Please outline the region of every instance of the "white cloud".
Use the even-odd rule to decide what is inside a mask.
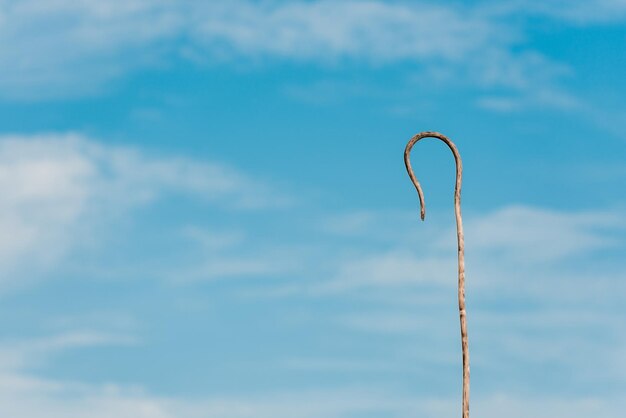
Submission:
[[[172,418],[176,416],[167,411],[167,401],[153,398],[147,396],[132,390],[123,390],[114,385],[99,387],[95,387],[67,382],[44,379],[19,374],[11,375],[0,375],[0,413],[6,416],[37,418],[82,418],[86,417],[103,418]]]
[[[353,291],[357,289],[374,289],[398,287],[405,288],[423,288],[424,286],[455,287],[454,271],[455,259],[450,257],[439,257],[435,256],[420,258],[405,250],[398,250],[384,253],[364,254],[359,257],[353,257],[344,259],[338,263],[338,270],[333,278],[329,282],[320,284],[312,287],[318,292],[338,292]],[[451,279],[446,281],[446,273],[451,273]]]
[[[234,253],[212,252],[207,252],[200,262],[196,261],[189,267],[178,267],[172,270],[153,274],[157,277],[180,284],[202,281],[213,281],[234,278],[255,278],[272,279],[283,276],[287,273],[300,270],[292,252],[276,252],[260,250],[247,255],[239,251]]]
[[[31,418],[113,417],[180,418],[218,417],[223,418],[300,418],[360,416],[434,417],[454,414],[459,406],[459,398],[432,396],[395,389],[374,382],[320,389],[292,389],[270,390],[252,395],[235,393],[216,395],[207,394],[193,397],[156,395],[138,385],[120,385],[113,382],[98,384],[42,377],[31,371],[36,366],[54,359],[54,355],[92,347],[136,343],[135,339],[126,335],[86,331],[72,331],[46,337],[0,342],[0,413],[4,416],[25,416]],[[606,366],[601,360],[613,361],[620,367],[623,340],[615,347],[605,346],[598,361],[600,341],[589,341],[581,346],[582,337],[575,341],[570,339],[550,339],[537,346],[537,338],[525,338],[537,333],[536,327],[549,323],[548,329],[552,334],[562,326],[563,318],[558,315],[538,315],[531,319],[524,315],[517,315],[517,319],[491,315],[483,318],[508,328],[503,342],[499,342],[501,330],[496,327],[488,329],[489,338],[481,334],[482,346],[495,344],[496,358],[484,365],[481,352],[472,359],[484,376],[493,376],[488,367],[496,367],[513,376],[520,371],[509,371],[511,360],[517,364],[530,365],[547,361],[553,366],[564,362],[576,370],[575,377],[586,380],[590,394],[597,382],[588,370],[595,365]],[[500,384],[486,385],[482,383],[480,392],[475,390],[472,403],[474,413],[489,418],[499,418],[505,410],[515,417],[544,417],[563,416],[585,418],[591,414],[609,418],[619,417],[625,406],[623,400],[608,393],[600,395],[583,395],[566,392],[550,395],[538,393],[522,395],[510,390],[505,392]],[[290,369],[309,370],[388,372],[399,364],[400,357],[389,363],[368,361],[361,359],[291,360],[286,364]],[[443,350],[432,354],[423,353],[411,362],[431,361],[449,353]],[[522,325],[534,331],[515,340],[510,339]],[[597,318],[580,316],[574,320],[582,320],[595,327]],[[539,357],[532,355],[536,351],[544,354]],[[411,328],[410,332],[419,332],[418,328]],[[437,322],[430,320],[428,326]]]
[[[419,78],[431,80],[443,77],[446,83],[468,80],[482,88],[503,88],[526,92],[559,91],[551,85],[568,68],[524,46],[524,28],[510,22],[510,15],[521,13],[514,5],[499,14],[486,8],[428,3],[386,2],[378,0],[358,1],[253,1],[247,0],[183,3],[143,0],[99,2],[95,0],[71,1],[4,0],[0,5],[0,64],[0,97],[36,99],[97,93],[109,82],[137,69],[166,66],[183,56],[203,62],[245,60],[254,62],[267,59],[335,66],[346,60],[378,66],[404,62],[418,63]],[[605,0],[601,9],[614,16],[621,3]],[[563,103],[538,98],[540,104],[561,107]],[[561,14],[549,12],[561,9],[551,5],[543,13],[560,18]],[[584,15],[584,10],[575,14]]]
[[[582,25],[614,23],[620,22],[626,19],[626,1],[621,0],[525,0],[523,1],[499,2],[494,5],[493,10],[508,14],[538,15],[575,24]]]
[[[3,0],[0,4],[0,89],[3,96],[27,98],[44,98],[57,96],[90,93],[101,88],[103,82],[116,78],[130,70],[148,64],[157,65],[161,58],[160,43],[178,34],[182,23],[172,3],[165,0],[150,1],[142,0],[100,2],[85,0],[81,1],[61,0],[43,1],[31,0],[23,1]]]
[[[231,394],[196,396],[192,398],[155,395],[140,386],[111,383],[97,384],[41,377],[29,370],[53,359],[54,355],[85,348],[134,343],[135,339],[127,336],[89,331],[72,331],[47,337],[0,343],[0,413],[4,416],[25,416],[30,418],[107,417],[186,418],[214,417],[227,418],[299,418],[361,416],[435,417],[454,413],[459,406],[459,398],[444,398],[410,393],[375,383],[363,383],[358,386],[338,386],[333,388],[300,390],[294,389],[265,392],[253,395]],[[535,416],[540,417],[564,416],[586,418],[590,413],[607,418],[619,417],[624,406],[623,400],[607,394],[594,396],[566,393],[559,395],[534,394],[519,395],[514,392],[503,392],[498,383],[490,386],[496,388],[495,392],[483,384],[481,392],[474,392],[473,412],[489,418],[501,417],[502,411],[508,411],[515,417]],[[489,364],[493,367],[501,367],[503,373],[512,373],[503,360],[511,362],[511,355],[524,354],[514,359],[519,364],[528,364],[528,357],[534,362],[549,361],[553,367],[559,358],[572,362],[567,367],[576,367],[576,376],[587,380],[591,386],[597,383],[588,374],[586,362],[595,363],[584,350],[581,354],[579,342],[560,338],[556,348],[546,344],[535,348],[536,340],[521,338],[515,341],[505,340],[514,345]],[[322,361],[297,360],[289,362],[288,367],[303,370],[379,371],[388,372],[390,366],[397,367],[398,363],[378,364],[356,359],[340,360],[327,359]],[[603,357],[617,362],[624,347],[622,343],[614,352],[607,346]],[[428,361],[448,351],[444,350],[427,357],[421,355],[419,361]],[[475,363],[484,372],[489,368],[481,362],[480,356],[474,356]],[[529,353],[550,348],[542,357],[537,358]],[[515,327],[526,319],[520,316],[518,322],[512,321]],[[497,343],[497,338],[492,338],[487,344]],[[597,343],[589,341],[585,350]],[[507,347],[496,346],[495,353]],[[498,330],[494,328],[489,331],[497,336]],[[490,320],[497,321],[501,318],[489,316]],[[560,318],[554,318],[558,326]]]
[[[600,251],[617,250],[626,246],[621,234],[626,228],[626,223],[620,211],[585,211],[573,212],[522,206],[509,206],[484,214],[465,214],[466,269],[471,286],[496,287],[502,290],[516,280],[523,280],[524,286],[518,291],[533,294],[560,286],[564,280],[586,281],[589,275],[578,273],[574,274],[568,269],[558,267],[576,260],[589,259]],[[301,286],[309,291],[327,293],[355,292],[370,289],[375,293],[396,288],[410,293],[427,288],[447,289],[456,286],[456,237],[454,228],[442,228],[439,219],[433,218],[430,222],[417,224],[415,213],[378,213],[358,210],[354,215],[337,215],[322,223],[327,232],[354,239],[354,246],[349,255],[337,250],[328,259],[332,270],[328,280]],[[594,281],[597,290],[602,292],[599,287],[615,281],[606,267],[597,272]],[[359,240],[366,235],[370,245],[364,247]],[[552,284],[548,287],[544,281],[549,277]]]
[[[542,89],[538,91],[531,91],[532,94],[506,95],[491,95],[478,98],[476,102],[479,107],[489,110],[504,113],[519,111],[531,108],[557,108],[565,110],[582,110],[587,108],[579,99],[568,93],[554,89]]]
[[[17,271],[27,265],[30,273],[52,267],[78,246],[88,245],[97,241],[95,231],[105,232],[101,227],[117,217],[127,215],[131,209],[154,202],[158,197],[170,194],[186,194],[223,208],[255,209],[279,206],[286,203],[286,199],[271,190],[266,184],[250,178],[237,170],[222,164],[184,158],[151,156],[137,149],[104,145],[79,135],[46,134],[37,136],[0,136],[0,189],[4,197],[0,202],[0,227],[4,232],[0,244],[0,269],[3,273],[3,286],[16,281]]]
[[[586,272],[566,267],[590,252],[618,250],[625,244],[617,238],[626,225],[619,211],[572,212],[513,206],[484,214],[466,215],[468,252],[468,292],[472,338],[492,347],[473,357],[483,370],[496,366],[504,370],[511,361],[527,366],[549,363],[558,366],[577,367],[578,373],[594,383],[620,378],[612,371],[593,376],[593,369],[609,369],[614,365],[622,370],[623,338],[612,348],[600,341],[585,341],[578,326],[619,334],[623,321],[616,315],[589,315],[578,308],[581,302],[592,312],[594,305],[617,304],[626,287],[620,275],[610,270],[594,271],[598,264],[590,263]],[[118,210],[122,215],[169,192],[203,196],[224,207],[242,206],[242,185],[248,184],[244,174],[219,176],[230,170],[195,160],[154,157],[136,149],[105,146],[77,136],[44,136],[37,138],[14,137],[0,142],[0,183],[7,197],[1,209],[42,235],[21,253],[31,266],[46,249],[35,245],[40,239],[52,244],[69,239],[65,230],[81,230],[92,214]],[[353,223],[349,214],[324,223],[329,231],[355,243],[300,247],[315,254],[298,259],[289,282],[305,294],[354,296],[361,292],[377,299],[377,311],[340,315],[341,325],[362,331],[398,336],[431,331],[427,328],[442,326],[438,318],[415,326],[416,312],[404,308],[415,303],[415,295],[431,300],[419,317],[444,298],[454,305],[456,273],[454,235],[431,217],[427,224],[419,224],[417,212],[389,214],[358,210]],[[140,389],[109,385],[99,386],[34,377],[22,372],[39,357],[46,361],[48,353],[94,345],[123,342],[119,335],[79,331],[36,340],[31,344],[8,344],[0,353],[7,365],[13,363],[17,368],[0,368],[0,413],[7,416],[50,417],[206,417],[338,417],[376,414],[388,416],[438,416],[455,413],[456,401],[398,396],[385,392],[338,390],[334,393],[283,393],[254,398],[190,399],[156,397]],[[244,232],[184,227],[183,236],[196,242],[201,253],[219,255],[191,278],[214,278],[220,275],[274,276],[287,265],[287,255],[257,249],[247,254],[244,245],[249,238]],[[619,416],[621,401],[607,396],[572,398],[571,394],[541,398],[508,396],[479,395],[473,407],[484,417],[498,417],[509,407],[519,416],[559,416],[586,417],[588,413],[610,418]],[[489,303],[508,303],[512,295],[552,309],[548,312],[533,307],[534,315],[507,312],[508,307],[489,312]],[[300,281],[299,272],[312,275],[314,282]],[[445,349],[421,361],[448,356]],[[73,238],[64,244],[66,252],[76,245]],[[319,281],[325,271],[330,273],[328,282]],[[40,219],[41,225],[33,228],[29,222]],[[456,323],[450,321],[450,328],[457,336]],[[50,228],[59,223],[64,231]],[[195,272],[179,270],[181,276]]]
[[[91,347],[117,345],[131,345],[136,343],[136,339],[128,335],[101,332],[86,330],[77,330],[49,336],[25,340],[8,340],[0,341],[0,374],[9,372],[13,372],[31,368],[49,360],[53,356],[65,351]]]
[[[183,238],[182,245],[184,249],[183,262],[175,262],[159,266],[151,271],[151,277],[179,284],[192,284],[198,282],[212,282],[231,278],[254,279],[260,282],[282,278],[288,274],[298,274],[301,270],[300,264],[304,255],[301,249],[278,245],[266,241],[261,237],[254,237],[241,230],[221,230],[217,228],[208,228],[190,224],[181,228],[179,235]],[[141,267],[144,272],[146,267]]]
[[[473,363],[482,373],[483,384],[494,389],[484,379],[493,379],[509,387],[528,388],[538,383],[532,380],[546,376],[545,367],[550,368],[554,381],[579,391],[597,387],[617,388],[623,385],[622,368],[624,315],[615,313],[626,288],[621,262],[626,224],[621,210],[569,211],[520,206],[510,206],[483,214],[469,213],[465,215],[466,249],[466,285]],[[436,216],[420,224],[416,213],[405,215],[357,211],[353,222],[343,229],[341,219],[350,219],[349,215],[337,216],[326,224],[342,237],[352,236],[353,254],[349,257],[338,254],[335,271],[326,283],[300,286],[301,293],[318,297],[333,295],[356,302],[349,308],[330,314],[327,320],[342,329],[371,334],[376,341],[381,336],[393,339],[405,352],[395,354],[406,363],[456,365],[460,355],[458,348],[458,316],[456,302],[456,238],[453,229],[443,228]],[[566,416],[567,402],[553,399],[545,399],[553,416]],[[521,416],[552,416],[538,409],[538,401],[529,400]],[[603,402],[598,399],[581,403],[582,410],[597,407]],[[505,400],[497,400],[515,405],[519,401],[508,395]],[[360,244],[366,235],[371,248]],[[310,291],[321,287],[325,293]],[[568,370],[576,370],[575,376],[570,376]],[[293,286],[291,295],[299,291]]]
[[[496,26],[482,20],[470,12],[464,14],[452,8],[419,3],[410,5],[377,1],[349,1],[339,3],[328,1],[271,3],[238,1],[234,3],[219,3],[209,8],[210,12],[202,15],[196,28],[197,37],[201,41],[227,44],[236,53],[255,56],[269,55],[299,60],[315,59],[330,60],[346,57],[378,62],[421,59],[435,59],[456,60],[461,59],[483,47],[495,34]]]
[[[559,260],[598,250],[618,247],[625,244],[613,234],[610,230],[626,230],[626,223],[620,213],[608,211],[571,212],[520,206],[510,206],[482,216],[469,218],[466,227],[466,242],[472,254],[482,252],[481,261],[491,256],[502,257],[521,263]],[[455,239],[450,231],[445,237]],[[449,241],[438,243],[442,246],[448,245]]]
[[[140,390],[112,385],[99,387],[73,384],[23,376],[1,376],[0,385],[0,412],[5,416],[37,418],[82,418],[87,416],[95,418],[199,418],[203,417],[236,418],[334,418],[367,416],[372,417],[394,416],[400,418],[418,417],[431,418],[454,415],[460,408],[458,399],[444,398],[428,398],[402,393],[378,390],[340,388],[333,390],[300,392],[272,393],[261,396],[226,396],[218,398],[192,399],[169,398],[152,396]],[[600,416],[604,418],[619,418],[622,414],[624,403],[620,398],[579,397],[575,399],[564,397],[537,397],[504,395],[480,396],[473,395],[472,412],[486,418],[500,418],[504,414],[516,418],[528,417],[549,418],[564,416],[575,418],[587,418],[591,416]]]

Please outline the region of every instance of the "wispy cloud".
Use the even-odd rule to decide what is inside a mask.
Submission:
[[[480,107],[485,109],[502,113],[506,113],[520,111],[532,108],[556,108],[564,110],[578,111],[587,110],[586,106],[577,98],[573,95],[564,91],[552,89],[546,89],[544,90],[539,90],[530,95],[526,94],[492,95],[484,96],[477,99],[476,104]]]
[[[11,98],[36,99],[97,93],[106,84],[130,72],[144,68],[165,67],[179,59],[213,63],[284,61],[298,63],[310,63],[336,68],[346,62],[357,62],[376,67],[406,63],[418,64],[413,70],[422,79],[455,83],[465,80],[482,89],[505,88],[517,93],[505,97],[525,96],[515,100],[517,106],[530,104],[554,107],[571,106],[574,101],[556,83],[568,69],[567,65],[557,62],[525,45],[525,27],[510,17],[523,13],[514,1],[503,6],[465,6],[428,3],[387,2],[378,0],[333,2],[328,0],[259,2],[243,0],[187,4],[145,0],[101,2],[56,0],[44,3],[28,0],[19,2],[5,1],[0,10],[0,37],[6,40],[0,47],[0,95]],[[589,16],[599,16],[586,21],[597,22],[623,17],[623,1],[602,0],[589,3],[577,2],[574,8],[561,2],[534,3],[530,9],[554,19],[578,22]],[[485,107],[508,110],[512,107],[492,98],[481,101]]]
[[[224,396],[219,398],[197,399],[165,398],[150,395],[140,390],[112,385],[102,387],[81,385],[20,376],[4,376],[0,379],[1,397],[0,412],[9,416],[22,416],[32,418],[81,418],[87,416],[98,418],[118,417],[123,418],[189,418],[212,417],[235,418],[316,418],[320,417],[337,418],[352,416],[382,417],[391,415],[400,418],[449,416],[457,412],[458,406],[456,400],[445,398],[425,398],[390,391],[352,388],[321,391],[292,392],[281,394],[265,394],[261,396]],[[495,395],[476,399],[472,405],[475,413],[488,418],[499,418],[504,413],[515,418],[529,417],[546,418],[565,416],[576,418],[585,418],[596,415],[605,418],[619,418],[624,404],[619,398],[604,400],[592,397],[581,397],[575,400],[556,397],[540,397]]]
[[[554,276],[554,267],[576,260],[587,259],[601,251],[618,250],[626,246],[620,231],[626,230],[626,224],[619,210],[571,212],[524,206],[508,206],[482,215],[468,214],[465,221],[467,252],[467,266],[479,285],[498,285],[492,281],[499,276],[529,274],[534,277]],[[422,224],[415,228],[415,214],[384,214],[368,211],[358,211],[351,215],[338,215],[330,218],[323,224],[329,233],[354,239],[354,246],[361,236],[368,236],[372,248],[379,248],[373,252],[360,246],[365,252],[339,256],[332,279],[325,283],[317,283],[314,287],[319,290],[341,292],[364,288],[385,289],[396,287],[406,289],[429,286],[444,288],[455,285],[455,230],[442,229],[437,219],[431,220],[433,225]]]
[[[117,345],[132,345],[137,343],[136,339],[132,336],[124,334],[109,333],[87,330],[76,330],[54,335],[29,339],[11,340],[0,341],[0,374],[30,369],[50,360],[55,355],[68,351],[93,347]]]
[[[353,58],[376,62],[429,59],[460,60],[482,48],[495,34],[497,26],[483,20],[469,11],[464,14],[453,8],[422,3],[412,4],[371,1],[348,1],[339,3],[330,1],[259,3],[239,1],[234,4],[220,3],[201,18],[196,33],[199,41],[228,45],[233,53],[255,56],[267,55],[299,60],[321,60],[326,61],[344,58]]]
[[[619,271],[609,270],[598,274],[566,268],[586,253],[623,248],[624,243],[615,239],[612,228],[625,228],[621,213],[609,211],[572,212],[513,206],[479,215],[467,214],[467,239],[476,250],[468,256],[468,300],[471,305],[473,361],[495,384],[482,383],[484,389],[474,402],[474,410],[482,416],[497,418],[509,408],[518,416],[569,416],[582,418],[595,413],[607,418],[620,417],[622,401],[611,394],[578,396],[574,402],[572,393],[587,389],[589,384],[614,388],[622,377],[611,368],[622,367],[620,358],[626,345],[621,337],[610,340],[584,338],[602,329],[601,335],[619,335],[623,320],[619,315],[595,313],[591,304],[580,310],[580,302],[617,304],[625,289]],[[310,242],[293,246],[304,254],[291,272],[292,277],[279,277],[271,268],[289,263],[284,254],[272,259],[260,249],[248,253],[245,244],[250,238],[244,230],[212,229],[187,224],[176,231],[193,244],[200,256],[195,262],[217,253],[216,261],[232,260],[231,270],[208,266],[192,280],[228,277],[230,273],[259,278],[258,287],[292,286],[291,297],[320,301],[340,297],[349,302],[339,311],[328,309],[324,325],[330,333],[334,326],[344,333],[370,334],[393,339],[395,362],[374,361],[368,369],[371,353],[359,358],[328,357],[321,360],[301,358],[276,367],[325,372],[350,369],[359,373],[391,373],[404,361],[454,366],[457,331],[453,329],[455,292],[454,236],[433,217],[428,224],[420,224],[416,213],[388,213],[365,210],[356,212],[352,223],[350,213],[321,218],[325,233],[342,240],[317,248]],[[0,343],[2,363],[15,366],[0,368],[0,412],[9,416],[50,417],[119,416],[155,418],[216,416],[239,418],[378,416],[438,416],[454,413],[457,404],[453,400],[399,392],[386,386],[373,384],[357,388],[339,386],[331,391],[278,391],[252,397],[237,394],[221,397],[160,397],[140,387],[92,384],[43,378],[28,372],[30,366],[51,359],[55,353],[100,345],[133,343],[126,335],[78,330],[26,341]],[[530,369],[550,365],[558,371],[551,371],[553,380],[564,383],[564,371],[577,366],[577,378],[567,380],[572,387],[546,395],[526,388],[534,380],[510,364]],[[132,206],[155,201],[164,189],[134,180],[132,187],[104,187],[100,190],[151,190],[145,196],[129,201],[98,198],[94,202]],[[72,139],[83,145],[69,144],[71,150],[92,146],[106,155],[111,149],[84,139]],[[98,178],[98,164],[90,163],[91,169],[68,170],[77,177]],[[247,272],[246,257],[257,254],[267,262]],[[434,353],[427,350],[430,337],[451,343]],[[39,197],[48,187],[21,187]],[[503,390],[499,384],[505,379],[520,379]],[[437,317],[439,302],[450,317]],[[76,187],[63,186],[63,197]],[[194,272],[179,268],[180,277]],[[415,379],[426,379],[428,372],[420,373]],[[527,393],[517,396],[511,387]],[[443,243],[440,234],[450,235]],[[165,182],[171,188],[179,182]],[[603,281],[607,287],[596,287]],[[55,149],[62,149],[58,140]]]
[[[595,335],[621,335],[621,315],[601,313],[608,306],[618,306],[626,287],[618,256],[626,244],[621,237],[626,226],[619,210],[567,211],[524,206],[510,206],[480,214],[466,213],[468,301],[471,310],[474,360],[486,375],[499,382],[515,376],[520,381],[507,384],[507,397],[499,397],[496,385],[485,384],[484,416],[498,416],[489,405],[524,405],[524,412],[541,415],[540,402],[549,402],[553,414],[571,412],[565,399],[593,384],[615,389],[622,378],[614,369],[623,366],[620,358],[626,345],[623,338],[586,338]],[[253,279],[229,284],[230,291],[270,303],[285,295],[305,304],[342,301],[342,309],[328,308],[324,326],[346,335],[394,338],[396,363],[373,362],[374,373],[396,373],[399,361],[417,361],[452,367],[456,348],[455,288],[456,278],[454,234],[435,214],[427,223],[420,223],[416,211],[390,213],[360,209],[354,213],[318,214],[318,222],[285,224],[268,237],[253,236],[240,219],[237,226],[174,221],[171,227],[179,238],[165,249],[164,264],[142,274],[182,285],[198,281],[210,281],[218,293],[223,278]],[[110,216],[124,219],[167,196],[184,194],[227,209],[250,207],[240,201],[249,195],[248,175],[223,165],[186,158],[168,158],[152,155],[144,150],[105,145],[77,135],[45,135],[38,137],[12,137],[0,142],[0,181],[6,196],[2,210],[12,217],[11,225],[36,231],[33,240],[4,256],[6,260],[33,268],[49,255],[48,246],[62,249],[50,263],[60,263],[85,239],[103,239],[102,235],[89,236],[94,219]],[[49,410],[61,416],[81,416],[86,409],[108,405],[109,413],[173,417],[217,415],[250,416],[338,416],[375,413],[400,416],[442,414],[438,401],[428,398],[387,403],[388,389],[369,403],[334,404],[322,394],[299,393],[276,396],[275,403],[234,398],[194,400],[162,398],[124,387],[104,387],[37,378],[27,373],[29,364],[44,361],[61,351],[123,342],[126,334],[93,332],[89,328],[23,342],[7,342],[0,354],[11,367],[0,368],[2,382],[14,386],[2,408],[14,415],[41,416]],[[568,379],[561,398],[555,391],[552,398],[540,399],[536,393],[523,400],[511,395],[510,388],[523,388],[534,380],[511,366],[512,362],[530,369],[551,364],[554,381],[566,382],[564,371],[576,366],[579,378]],[[352,362],[331,353],[326,359],[307,366],[306,357],[296,365],[310,370],[352,367],[366,374],[371,352]],[[612,393],[580,403],[581,410],[601,412],[614,417]],[[290,395],[299,402],[323,402],[326,409],[295,410],[286,407]],[[130,260],[130,269],[156,258],[159,254],[144,254]],[[258,197],[273,202],[272,187],[260,188],[269,192]],[[43,411],[25,400],[42,398]],[[430,354],[429,345],[450,347]],[[420,378],[428,378],[430,371],[420,372]],[[320,326],[319,317],[307,323]],[[281,218],[282,211],[268,211]],[[10,236],[4,245],[11,250]],[[602,254],[602,262],[591,256]],[[449,317],[438,316],[444,309]]]
[[[152,1],[136,0],[129,2],[116,0],[109,2],[54,0],[47,2],[29,0],[24,2],[4,1],[0,4],[0,37],[4,40],[0,49],[0,90],[3,96],[34,99],[94,93],[102,87],[103,83],[117,78],[131,70],[148,65],[159,65],[162,58],[161,43],[179,33],[181,25],[179,13],[166,1]]]
[[[622,237],[626,225],[620,210],[575,212],[518,206],[511,206],[480,215],[466,214],[467,272],[467,293],[470,316],[474,365],[482,370],[486,379],[528,389],[534,377],[519,368],[551,367],[553,380],[564,382],[563,392],[587,390],[587,386],[604,387],[609,394],[624,381],[618,372],[606,372],[621,367],[618,359],[623,350],[624,315],[615,315],[613,309],[620,304],[618,295],[626,291],[623,272],[619,261],[626,244]],[[359,211],[355,213],[355,222],[344,228],[338,216],[328,225],[342,237],[353,236],[353,247],[365,235],[374,247],[386,247],[386,251],[364,250],[360,255],[338,261],[336,273],[328,282],[303,286],[302,293],[316,297],[338,295],[358,302],[358,307],[332,313],[334,325],[357,334],[371,334],[375,340],[382,337],[393,339],[397,347],[405,347],[407,351],[395,355],[411,363],[452,365],[458,362],[451,351],[457,347],[456,316],[456,268],[454,231],[425,225],[407,235],[396,223],[417,222],[417,213],[405,216]],[[388,232],[398,230],[395,244],[388,236]],[[435,353],[423,347],[448,347]],[[575,378],[564,378],[573,369],[577,370]],[[562,409],[566,403],[555,402],[554,408]],[[438,224],[437,218],[431,218],[430,223]],[[393,362],[387,362],[385,366],[394,368]],[[381,366],[374,362],[372,371]],[[492,390],[497,386],[483,383]],[[292,287],[292,295],[299,291]]]
[[[520,206],[511,206],[493,212],[483,217],[471,218],[467,224],[468,242],[473,251],[486,252],[484,259],[492,255],[503,256],[518,262],[531,262],[560,260],[603,249],[618,248],[626,244],[611,231],[626,230],[626,223],[618,211],[607,211],[569,212]],[[453,237],[450,231],[448,238]],[[447,245],[441,241],[440,245]]]
[[[533,15],[546,17],[579,25],[586,25],[602,23],[616,23],[626,19],[626,2],[623,0],[593,0],[589,1],[581,0],[550,0],[546,1],[536,0],[526,1],[495,2],[486,7],[492,12],[510,14]]]
[[[269,185],[249,177],[241,171],[220,163],[201,161],[188,158],[152,156],[137,149],[105,145],[79,135],[44,134],[36,136],[4,136],[0,138],[0,188],[4,197],[0,203],[0,226],[5,233],[0,241],[0,268],[3,272],[4,285],[15,284],[14,275],[18,269],[27,265],[30,272],[51,267],[79,245],[94,244],[96,231],[104,232],[103,226],[112,220],[131,213],[134,209],[154,203],[160,197],[176,195],[189,195],[216,207],[245,210],[275,207],[287,204],[288,198],[272,190]]]

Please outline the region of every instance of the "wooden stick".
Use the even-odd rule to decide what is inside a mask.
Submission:
[[[456,179],[454,199],[457,233],[458,249],[458,300],[460,320],[461,337],[463,370],[463,385],[462,418],[469,418],[470,373],[470,367],[466,310],[465,301],[465,277],[464,254],[464,240],[461,210],[461,198],[462,164],[458,150],[452,141],[445,136],[439,133],[426,131],[418,134],[411,138],[405,149],[404,156],[405,165],[410,178],[417,191],[419,197],[421,212],[421,219],[424,220],[425,216],[425,207],[424,196],[419,182],[413,172],[410,161],[410,153],[413,146],[420,140],[424,138],[430,137],[439,139],[448,145],[454,156],[456,167]]]

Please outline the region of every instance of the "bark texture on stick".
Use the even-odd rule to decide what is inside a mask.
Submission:
[[[453,153],[456,165],[456,182],[455,186],[454,199],[458,247],[458,297],[461,337],[463,368],[463,383],[462,418],[469,418],[470,373],[470,367],[467,324],[467,317],[465,303],[465,277],[464,254],[464,240],[461,210],[461,198],[462,164],[458,150],[452,141],[445,136],[439,133],[426,131],[418,134],[411,138],[405,149],[404,156],[405,165],[410,178],[417,191],[419,198],[421,210],[421,219],[424,220],[425,216],[425,204],[423,192],[420,184],[413,172],[410,161],[410,152],[414,145],[421,139],[430,137],[438,139],[444,142],[450,149]]]

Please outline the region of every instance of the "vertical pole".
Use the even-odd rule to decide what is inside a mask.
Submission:
[[[421,211],[421,219],[425,220],[425,202],[423,192],[420,184],[413,172],[410,161],[410,153],[415,143],[424,138],[429,137],[438,139],[447,144],[454,156],[456,167],[456,179],[454,197],[458,250],[458,301],[460,321],[463,373],[462,414],[462,418],[469,418],[470,376],[469,344],[468,340],[467,317],[465,299],[465,274],[464,251],[464,238],[461,209],[462,162],[457,148],[453,142],[445,136],[439,133],[426,131],[415,135],[408,143],[405,149],[404,156],[405,165],[410,178],[416,189],[419,197]]]

